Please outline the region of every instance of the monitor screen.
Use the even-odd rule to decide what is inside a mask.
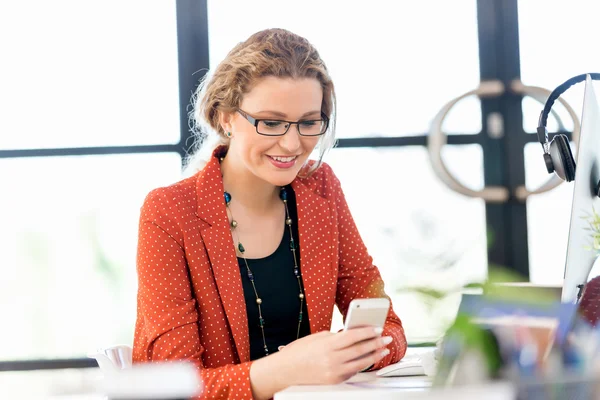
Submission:
[[[597,253],[592,247],[593,242],[592,233],[588,228],[590,227],[589,218],[594,211],[600,214],[600,198],[596,194],[600,180],[600,109],[594,90],[591,77],[587,75],[582,116],[581,132],[578,144],[576,169],[566,258],[564,283],[562,293],[562,302],[574,302],[578,299],[579,287],[587,282],[591,270],[596,258]],[[551,246],[551,236],[547,242]],[[552,219],[552,214],[547,217]]]

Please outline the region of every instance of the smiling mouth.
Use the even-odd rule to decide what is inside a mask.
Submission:
[[[276,156],[267,156],[270,158],[274,160],[279,162],[288,163],[293,161],[299,156],[290,156],[286,157]]]

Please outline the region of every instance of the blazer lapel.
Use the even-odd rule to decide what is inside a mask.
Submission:
[[[300,264],[306,297],[311,333],[330,329],[332,315],[337,285],[337,256],[338,252],[336,236],[337,230],[334,225],[334,206],[326,199],[316,193],[301,180],[296,178],[292,184],[296,197],[298,216],[298,223],[300,251]]]
[[[240,362],[250,361],[250,349],[248,323],[242,283],[237,258],[224,202],[224,193],[219,161],[214,155],[199,176],[197,183],[197,192],[198,204],[197,215],[210,225],[201,231],[201,236],[206,248],[218,290],[234,340]]]

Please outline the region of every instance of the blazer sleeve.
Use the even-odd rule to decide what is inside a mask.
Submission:
[[[214,368],[204,368],[202,361],[203,347],[200,342],[197,306],[192,290],[183,244],[183,235],[175,220],[173,212],[177,207],[164,195],[160,195],[159,189],[148,195],[142,208],[139,229],[137,259],[138,291],[137,298],[137,318],[134,338],[133,363],[175,360],[185,360],[193,362],[198,368],[203,390],[201,398],[220,399],[252,399],[249,373],[251,362]]]
[[[335,202],[339,232],[339,253],[338,280],[336,296],[336,303],[345,320],[350,301],[356,298],[366,298],[389,297],[384,291],[384,283],[377,267],[375,266],[359,233],[347,203],[339,180],[327,164],[323,164],[327,178],[329,189]],[[373,370],[378,369],[401,360],[404,356],[407,346],[403,325],[391,306],[384,327],[383,335],[390,336],[394,339],[388,347],[390,353],[371,368]]]

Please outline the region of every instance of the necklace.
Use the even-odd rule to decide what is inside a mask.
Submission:
[[[237,243],[237,249],[241,255],[246,268],[246,274],[253,288],[256,299],[256,303],[258,308],[259,320],[259,325],[261,330],[265,355],[269,356],[269,350],[266,342],[264,326],[265,322],[262,313],[262,300],[259,295],[256,288],[253,274],[244,255],[245,249],[238,236],[236,230],[238,223],[234,218],[231,210],[229,206],[232,198],[230,193],[224,191],[224,199],[231,221],[230,225],[232,233]],[[299,338],[301,326],[303,318],[303,304],[305,296],[303,291],[302,280],[297,260],[297,256],[296,252],[297,248],[293,235],[292,226],[293,222],[290,216],[287,201],[287,192],[285,186],[280,189],[280,198],[284,204],[285,210],[285,224],[289,230],[290,236],[289,248],[293,255],[294,265],[293,271],[298,283],[299,291],[300,309],[298,319],[297,335],[296,339]]]

